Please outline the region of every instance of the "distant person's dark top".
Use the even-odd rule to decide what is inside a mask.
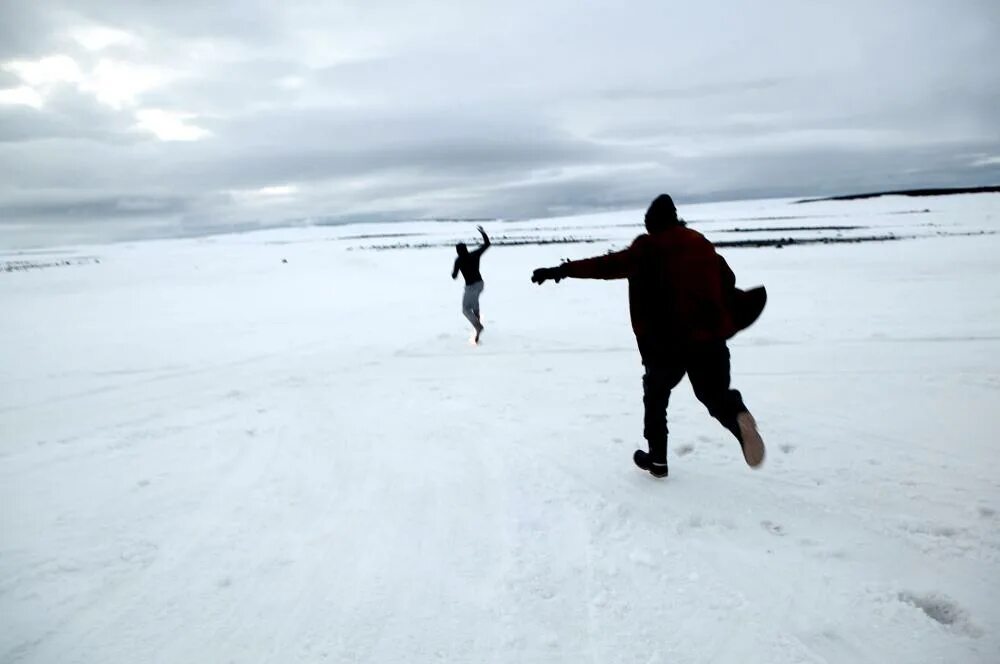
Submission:
[[[466,285],[472,285],[477,283],[483,281],[480,271],[480,259],[483,253],[490,245],[486,244],[474,250],[469,252],[463,256],[456,257],[453,273],[453,277],[460,271],[465,279]]]

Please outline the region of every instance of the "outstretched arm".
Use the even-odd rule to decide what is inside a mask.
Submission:
[[[589,279],[601,279],[606,280],[627,278],[632,273],[635,263],[635,250],[631,247],[624,250],[577,261],[571,261],[563,265],[567,277]]]
[[[617,279],[626,278],[632,274],[636,263],[636,250],[633,246],[621,251],[577,261],[566,262],[557,267],[536,269],[531,277],[533,282],[540,284],[549,279],[557,282],[566,277],[590,279]]]
[[[459,262],[457,258],[454,263],[452,275],[451,274],[452,279],[456,279],[458,275],[459,271]]]

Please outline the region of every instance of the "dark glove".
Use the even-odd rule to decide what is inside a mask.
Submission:
[[[557,267],[547,268],[541,268],[534,270],[531,279],[535,284],[541,284],[550,279],[555,281],[557,283],[562,279],[566,277],[566,272],[564,264]]]

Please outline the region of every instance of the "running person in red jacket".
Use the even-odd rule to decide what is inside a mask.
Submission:
[[[563,278],[628,279],[631,322],[645,370],[643,379],[644,433],[649,451],[637,450],[634,455],[635,464],[658,478],[668,475],[666,413],[670,392],[687,373],[695,394],[713,416],[739,440],[748,466],[759,467],[766,451],[754,421],[737,390],[730,388],[730,356],[726,340],[750,323],[741,318],[734,323],[734,305],[744,293],[735,288],[735,276],[709,240],[680,221],[671,197],[665,194],[656,198],[645,213],[646,234],[639,235],[626,250],[533,271],[532,281],[538,284],[550,279],[557,282]]]

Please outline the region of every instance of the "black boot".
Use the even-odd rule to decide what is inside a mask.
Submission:
[[[668,465],[666,461],[660,462],[652,461],[649,453],[643,450],[636,450],[633,456],[633,460],[636,466],[643,470],[648,472],[653,476],[659,478],[663,478],[668,476]]]

